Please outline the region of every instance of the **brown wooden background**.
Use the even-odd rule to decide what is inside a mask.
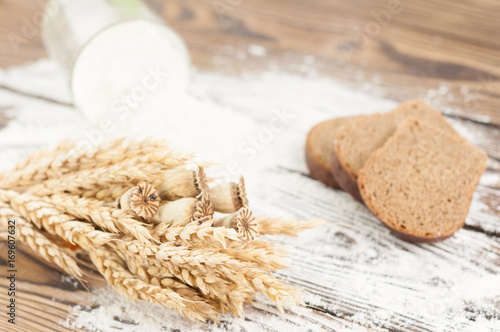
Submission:
[[[489,116],[492,122],[500,124],[499,100],[500,94],[500,2],[493,0],[466,1],[462,0],[400,0],[401,13],[392,15],[389,24],[377,30],[372,23],[375,19],[373,13],[388,9],[389,0],[215,0],[148,0],[185,39],[191,51],[194,65],[200,68],[233,71],[256,71],[268,69],[271,58],[282,67],[296,72],[305,55],[315,55],[318,73],[356,85],[375,79],[387,92],[387,97],[399,100],[413,98],[442,83],[450,85],[456,93],[465,85],[477,98],[474,102],[458,99],[448,103],[464,111],[464,116],[471,117],[471,113]],[[23,26],[28,22],[37,22],[36,13],[42,11],[39,0],[0,0],[0,66],[5,67],[36,59],[45,55],[39,34],[29,38],[23,38]],[[237,60],[237,50],[252,44],[263,45],[268,51],[268,57]],[[17,53],[8,39],[15,34],[20,37]],[[371,37],[361,39],[358,35],[365,35],[367,28]],[[356,74],[360,69],[365,74],[361,77]]]
[[[489,137],[488,155],[495,163],[489,166],[490,171],[497,172],[500,156],[500,2],[493,0],[468,1],[464,0],[401,0],[402,13],[391,15],[390,23],[374,29],[375,19],[372,14],[388,8],[388,0],[234,0],[230,1],[194,0],[149,0],[150,4],[163,14],[167,21],[185,39],[192,54],[194,65],[199,68],[236,73],[244,71],[266,71],[273,63],[283,69],[298,73],[306,55],[314,55],[317,74],[331,77],[355,88],[361,88],[364,82],[374,82],[386,91],[386,97],[401,101],[419,96],[442,85],[450,86],[456,99],[446,101],[446,105],[455,106],[456,112],[449,112],[448,116],[477,125],[477,129]],[[80,285],[76,291],[72,285],[61,281],[61,273],[43,264],[22,247],[18,257],[19,263],[18,288],[22,290],[18,295],[23,303],[23,312],[30,312],[29,317],[23,317],[27,325],[20,331],[50,331],[59,329],[53,323],[66,319],[70,306],[78,303],[87,295]],[[20,64],[45,56],[39,33],[27,38],[23,36],[23,26],[42,10],[39,0],[0,0],[0,67],[6,67]],[[238,50],[245,50],[255,44],[267,48],[266,57],[238,58]],[[498,183],[490,197],[491,208],[499,213]],[[0,304],[7,300],[3,268],[0,286]],[[475,100],[468,100],[459,92],[466,88]],[[0,243],[0,265],[4,265],[5,251]],[[0,108],[0,126],[7,121]],[[15,36],[20,44],[14,48],[11,41]],[[103,283],[96,277],[91,286]],[[6,331],[2,319],[0,330]],[[370,36],[366,37],[365,29],[369,29]]]

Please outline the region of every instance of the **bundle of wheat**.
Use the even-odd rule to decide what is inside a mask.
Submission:
[[[279,308],[288,303],[301,303],[297,289],[280,281],[269,272],[288,267],[282,260],[287,251],[275,243],[257,237],[262,234],[282,234],[296,237],[298,232],[317,226],[320,221],[298,222],[254,216],[248,205],[243,178],[237,183],[218,183],[214,180],[209,181],[202,165],[193,162],[193,155],[174,151],[163,141],[134,141],[119,139],[88,151],[78,152],[75,143],[65,142],[53,150],[43,150],[25,159],[12,170],[0,175],[0,241],[4,236],[9,220],[16,219],[18,238],[42,257],[83,282],[85,277],[77,264],[77,255],[88,255],[96,268],[116,291],[128,299],[159,303],[195,321],[218,320],[217,315],[230,312],[237,316],[243,316],[243,305],[253,299],[255,291],[264,294],[277,303]],[[72,251],[60,244],[68,242],[82,250]]]

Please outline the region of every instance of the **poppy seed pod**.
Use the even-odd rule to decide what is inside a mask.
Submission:
[[[198,185],[197,177],[197,173],[195,171],[186,169],[173,169],[165,171],[165,180],[162,185],[159,191],[159,195],[162,200],[167,200],[172,201],[187,197],[196,197],[201,191]]]
[[[153,223],[164,223],[173,225],[178,226],[184,226],[190,222],[191,222],[198,201],[196,198],[189,197],[183,198],[173,201],[167,203],[159,207],[159,208],[152,220]]]
[[[214,227],[222,227],[233,228],[237,230],[241,238],[247,240],[253,240],[258,234],[258,224],[257,220],[253,217],[253,213],[246,206],[238,211],[238,213],[234,213],[223,218],[214,221],[213,224]]]
[[[239,183],[228,182],[219,184],[210,190],[210,195],[215,212],[230,213],[238,211],[241,208],[248,206],[248,201],[246,195],[244,182],[243,177],[241,177]]]
[[[160,204],[160,199],[157,192],[152,185],[146,183],[142,183],[130,189],[124,194],[120,197],[118,207],[125,210],[132,210],[134,213],[143,218],[147,221],[153,217],[157,211]]]

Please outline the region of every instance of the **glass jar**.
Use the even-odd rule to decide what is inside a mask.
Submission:
[[[46,6],[42,36],[43,42],[49,55],[60,63],[67,71],[74,104],[92,123],[97,124],[104,120],[119,120],[125,112],[140,112],[144,100],[152,98],[158,99],[156,104],[164,105],[164,111],[168,111],[168,99],[185,92],[189,80],[190,58],[184,42],[166,23],[139,0],[50,0]]]

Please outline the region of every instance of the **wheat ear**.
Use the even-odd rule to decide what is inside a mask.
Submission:
[[[146,140],[142,141],[133,141],[121,138],[97,147],[88,149],[79,152],[75,143],[66,141],[62,143],[54,150],[48,150],[44,149],[34,154],[27,157],[12,170],[0,176],[0,188],[9,189],[20,186],[29,186],[39,182],[66,174],[86,169],[108,166],[117,163],[121,163],[128,159],[139,158],[138,162],[146,163],[153,162],[168,162],[174,165],[183,164],[191,155],[182,155],[169,149],[168,143],[161,141]]]
[[[201,312],[195,307],[204,303],[198,302],[188,300],[170,288],[155,286],[147,283],[139,279],[127,270],[117,255],[113,254],[110,250],[100,249],[96,249],[89,252],[90,258],[100,273],[104,276],[108,283],[114,287],[116,291],[129,300],[135,301],[139,300],[156,303],[160,304],[175,310],[180,314],[185,316],[195,321],[205,322],[207,318],[218,321],[215,310],[208,305],[203,308],[205,309]]]
[[[128,234],[139,240],[143,243],[147,244],[155,240],[143,223],[133,218],[133,214],[129,211],[115,209],[110,207],[104,206],[102,202],[98,200],[89,198],[81,198],[75,195],[63,194],[58,194],[45,198],[45,200],[62,210],[71,215],[94,223],[98,226],[110,232],[115,233],[123,232],[124,234]]]
[[[282,283],[277,278],[258,268],[247,265],[225,254],[206,250],[196,250],[180,247],[176,247],[166,244],[156,247],[147,247],[137,244],[132,241],[119,242],[117,246],[122,246],[121,251],[138,254],[146,265],[154,265],[164,267],[171,273],[178,275],[178,271],[182,268],[181,275],[185,282],[191,282],[189,276],[196,272],[195,276],[208,284],[216,283],[221,277],[231,283],[239,285],[244,288],[262,293],[277,303],[280,308],[282,304],[287,302],[302,303],[298,298],[298,294],[295,288]],[[204,293],[211,293],[206,289],[202,288],[206,285],[202,282],[201,285],[196,285]],[[213,282],[207,281],[206,275],[213,277]]]
[[[114,202],[128,191],[131,187],[130,182],[126,184],[113,184],[108,186],[104,188],[97,187],[87,190],[83,190],[79,193],[82,197],[93,198],[108,203]]]
[[[16,236],[19,241],[27,245],[35,252],[47,261],[55,264],[68,274],[80,279],[82,278],[82,273],[72,255],[66,250],[56,245],[31,224],[24,219],[7,204],[3,202],[0,202],[0,224],[2,224],[3,228],[7,229],[7,222],[14,219],[16,222]]]
[[[286,248],[269,241],[254,240],[252,241],[228,241],[227,247],[225,249],[221,248],[220,252],[228,255],[243,262],[246,262],[254,265],[254,266],[266,271],[275,271],[290,267],[283,259],[289,251]],[[196,244],[193,248],[199,248]]]
[[[46,179],[45,175],[49,168],[54,165],[55,158],[62,153],[70,150],[76,146],[75,142],[63,141],[59,146],[52,150],[45,148],[43,148],[25,158],[20,162],[11,170],[0,174],[0,188],[5,189],[11,189],[17,186],[26,186],[38,181],[42,181]]]
[[[162,165],[155,164],[135,166],[131,168],[126,168],[120,164],[115,164],[110,166],[80,171],[63,175],[57,178],[47,180],[43,182],[30,187],[29,192],[39,196],[50,195],[56,193],[70,193],[79,195],[84,190],[92,190],[98,188],[116,184],[130,184],[134,185],[142,182],[146,182],[150,179],[162,179]]]
[[[159,223],[152,231],[153,236],[163,242],[173,242],[182,243],[185,245],[189,245],[195,243],[200,243],[209,246],[213,245],[213,243],[219,243],[224,249],[226,246],[226,240],[240,241],[239,236],[235,230],[224,227],[212,227],[212,222],[210,220],[201,224],[197,222],[192,222],[183,227],[179,227],[173,226],[169,223]]]
[[[236,230],[224,227],[212,227],[211,222],[207,222],[200,225],[196,222],[192,222],[184,227],[174,227],[164,224],[159,224],[151,233],[162,242],[173,244],[177,246],[188,246],[195,249],[215,249],[223,253],[245,262],[253,263],[267,271],[275,271],[279,269],[287,268],[289,266],[282,259],[288,251],[281,247],[275,247],[270,241],[241,241]]]
[[[271,218],[264,216],[260,216],[255,218],[258,223],[259,227],[259,234],[277,235],[277,234],[290,236],[297,237],[298,233],[318,226],[325,222],[321,219],[316,219],[308,221],[298,221],[288,220],[281,218]]]
[[[116,253],[126,264],[131,273],[138,277],[143,281],[150,284],[161,287],[168,287],[180,294],[187,299],[191,301],[204,302],[199,304],[199,310],[204,311],[203,307],[210,306],[219,313],[222,313],[220,304],[219,304],[212,299],[204,297],[199,291],[184,283],[177,279],[174,274],[170,273],[159,267],[146,265],[140,260],[138,260],[136,255],[126,251],[116,251]],[[114,250],[111,247],[110,250]]]
[[[113,238],[113,234],[99,231],[94,228],[91,224],[75,220],[73,216],[63,213],[50,204],[41,200],[40,198],[27,194],[20,194],[10,200],[12,208],[27,220],[35,224],[38,228],[46,230],[50,234],[59,236],[69,242],[77,245],[88,251],[92,247],[106,244]]]
[[[191,251],[184,248],[177,248],[173,247],[167,248],[163,248],[152,246],[145,246],[133,241],[126,240],[114,243],[117,252],[121,252],[128,257],[127,262],[135,261],[137,265],[146,266],[155,278],[162,279],[173,275],[177,278],[187,284],[199,290],[203,295],[220,301],[223,312],[230,312],[237,316],[243,315],[243,304],[253,298],[252,292],[248,285],[240,285],[246,282],[243,277],[238,275],[240,279],[233,278],[233,283],[219,276],[223,270],[225,274],[235,275],[220,256],[214,255],[200,251]],[[238,268],[242,267],[238,262]]]

